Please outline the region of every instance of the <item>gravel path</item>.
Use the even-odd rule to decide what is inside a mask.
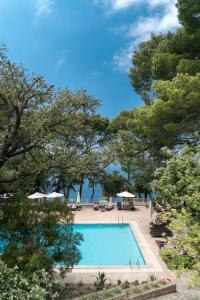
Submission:
[[[188,289],[186,285],[185,284],[182,280],[178,280],[177,285],[177,293],[175,293],[158,297],[156,298],[151,299],[153,300],[200,300],[200,287],[191,289]]]

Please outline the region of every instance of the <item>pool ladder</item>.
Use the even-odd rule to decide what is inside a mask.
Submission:
[[[124,219],[122,215],[121,219],[121,223],[120,221],[120,217],[118,215],[118,224],[123,224],[124,223]]]

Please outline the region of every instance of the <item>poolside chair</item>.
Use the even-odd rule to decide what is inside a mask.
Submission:
[[[121,202],[117,202],[117,208],[118,210],[122,210],[122,206]]]
[[[76,211],[77,209],[77,208],[76,204],[72,204],[71,209],[73,210],[71,211]]]
[[[162,249],[166,243],[166,241],[161,240],[157,240],[155,241],[159,248],[160,249]]]
[[[98,203],[95,203],[93,207],[94,210],[97,211],[99,210],[99,206]]]
[[[75,210],[80,211],[82,210],[82,206],[80,205],[76,205],[77,207],[78,208]]]
[[[129,210],[135,210],[135,207],[133,203],[130,203],[129,206]]]
[[[109,202],[109,204],[105,206],[105,210],[108,211],[109,211],[113,209],[113,204],[110,204]]]

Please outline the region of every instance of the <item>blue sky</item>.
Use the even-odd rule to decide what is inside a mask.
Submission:
[[[29,71],[44,76],[47,82],[54,84],[57,88],[67,87],[75,91],[82,88],[87,89],[89,94],[102,101],[102,105],[99,111],[102,114],[111,118],[124,109],[129,109],[142,103],[141,99],[134,91],[129,82],[128,69],[131,64],[131,53],[137,46],[138,42],[148,39],[151,32],[157,33],[175,29],[178,25],[175,0],[0,0],[0,41],[7,45],[9,57],[13,60],[24,65]]]

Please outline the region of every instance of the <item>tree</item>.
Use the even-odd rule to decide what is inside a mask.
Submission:
[[[46,128],[48,121],[47,117],[49,108],[48,105],[52,98],[52,86],[45,83],[42,77],[36,76],[28,76],[24,68],[15,64],[10,62],[6,56],[4,49],[1,49],[0,62],[0,143],[0,169],[10,159],[14,157],[18,157],[21,155],[25,155],[33,149],[43,146],[44,141],[44,137],[46,134]]]
[[[200,228],[200,224],[197,219],[194,219],[193,216],[184,209],[183,209],[178,213],[173,211],[173,216],[170,223],[169,228],[173,235],[173,236],[168,238],[167,244],[165,246],[161,251],[161,255],[163,259],[167,264],[170,269],[175,270],[179,270],[182,272],[192,270],[192,277],[190,273],[189,287],[190,286],[198,285],[200,282],[200,263],[199,259],[200,253],[200,246],[199,248],[200,240],[200,234],[199,236]]]
[[[103,194],[106,196],[115,196],[116,194],[125,190],[127,190],[131,192],[133,188],[132,186],[124,176],[120,175],[118,171],[112,171],[114,172],[110,173],[105,172],[104,176],[102,178],[100,183],[102,187],[103,191]]]
[[[87,95],[84,90],[74,97],[80,99],[88,106],[86,110],[83,105],[71,115],[65,123],[57,125],[56,132],[56,136],[60,151],[64,154],[58,156],[62,159],[61,160],[56,174],[60,174],[62,171],[62,179],[70,182],[70,176],[74,181],[74,183],[79,184],[79,191],[81,197],[84,181],[88,179],[92,180],[92,177],[96,177],[98,173],[101,173],[111,162],[113,160],[112,155],[112,151],[109,150],[107,146],[109,141],[109,137],[107,133],[107,129],[110,121],[106,118],[102,117],[96,113],[96,108],[100,105],[98,101]],[[63,165],[63,157],[66,158],[66,163]]]
[[[200,75],[192,76],[179,74],[171,81],[157,81],[154,85],[157,97],[150,105],[141,107],[135,109],[135,126],[137,131],[139,132],[142,139],[147,141],[149,148],[156,152],[164,146],[172,147],[186,143],[193,145],[199,141],[198,135],[199,129],[199,99],[200,85],[199,83]]]
[[[106,159],[106,146],[108,135],[106,139],[106,129],[109,123],[108,119],[100,117],[96,112],[99,102],[84,91],[71,92],[67,89],[56,91],[39,76],[29,75],[23,67],[10,62],[5,53],[5,49],[2,48],[0,54],[0,88],[1,92],[0,97],[0,171],[0,188],[1,192],[12,192],[19,190],[30,193],[36,189],[40,189],[44,190],[57,185],[56,189],[63,189],[67,196],[76,183],[80,183],[80,189],[81,191],[87,169],[89,175],[90,169],[94,173],[99,171],[100,166],[106,162],[106,167],[109,163],[109,158]],[[96,152],[100,163],[99,167],[95,169],[97,158],[94,157]],[[52,182],[52,178],[58,178]]]
[[[2,241],[6,241],[1,246],[1,253],[3,261],[10,267],[18,266],[19,270],[28,275],[36,271],[44,270],[53,275],[53,269],[56,264],[60,266],[60,270],[65,269],[73,268],[73,265],[78,263],[80,259],[80,253],[77,247],[82,239],[82,236],[78,233],[74,233],[71,225],[73,221],[73,215],[66,202],[59,200],[50,201],[44,200],[40,203],[34,203],[33,199],[29,199],[20,195],[15,195],[11,198],[6,200],[6,202],[1,201],[1,229],[0,236]],[[59,221],[63,220],[67,225],[61,225]]]
[[[200,5],[199,1],[195,0],[188,0],[187,2],[183,0],[178,0],[177,2],[177,6],[179,14],[178,15],[180,23],[190,32],[192,32],[199,31],[200,25],[200,15],[199,17],[200,9]]]
[[[198,284],[200,280],[199,250],[200,238],[199,234],[200,230],[200,159],[199,146],[194,147],[192,148],[187,146],[177,153],[170,152],[169,150],[163,149],[168,157],[167,161],[163,162],[163,167],[159,168],[155,171],[154,178],[152,185],[157,195],[157,198],[162,204],[164,211],[158,215],[161,220],[169,221],[169,229],[173,236],[167,238],[167,243],[161,253],[162,257],[170,269],[185,271],[191,270],[193,274],[189,283],[191,285]]]
[[[19,299],[22,300],[33,299],[38,300],[45,299],[48,290],[52,285],[50,277],[47,273],[43,271],[37,272],[32,273],[31,275],[27,277],[23,273],[19,271],[18,267],[10,268],[0,259],[0,299],[3,300]]]
[[[174,33],[161,34],[157,35],[152,34],[151,39],[148,40],[139,44],[139,48],[134,51],[132,58],[133,66],[130,70],[129,75],[133,87],[142,97],[145,103],[149,103],[154,97],[154,92],[151,85],[157,80],[172,80],[178,73],[182,73],[191,75],[195,75],[200,72],[200,62],[199,49],[200,43],[199,22],[200,6],[197,0],[188,0],[190,1],[179,0],[177,3],[179,20],[183,26]]]
[[[162,35],[156,35],[152,34],[151,39],[145,42],[140,43],[138,49],[134,51],[132,58],[133,67],[131,69],[130,67],[129,75],[131,82],[132,85],[138,94],[141,95],[146,104],[147,103],[148,103],[151,97],[152,97],[151,86],[154,80],[155,80],[155,76],[152,73],[152,62],[153,56],[160,42],[166,38]]]
[[[198,219],[200,216],[200,166],[199,161],[200,157],[199,152],[199,148],[189,148],[187,147],[182,150],[182,153],[171,153],[171,158],[166,161],[162,167],[157,169],[154,175],[155,178],[152,184],[158,198],[165,204],[170,204],[171,206],[179,211],[184,206],[187,210],[193,217]]]

